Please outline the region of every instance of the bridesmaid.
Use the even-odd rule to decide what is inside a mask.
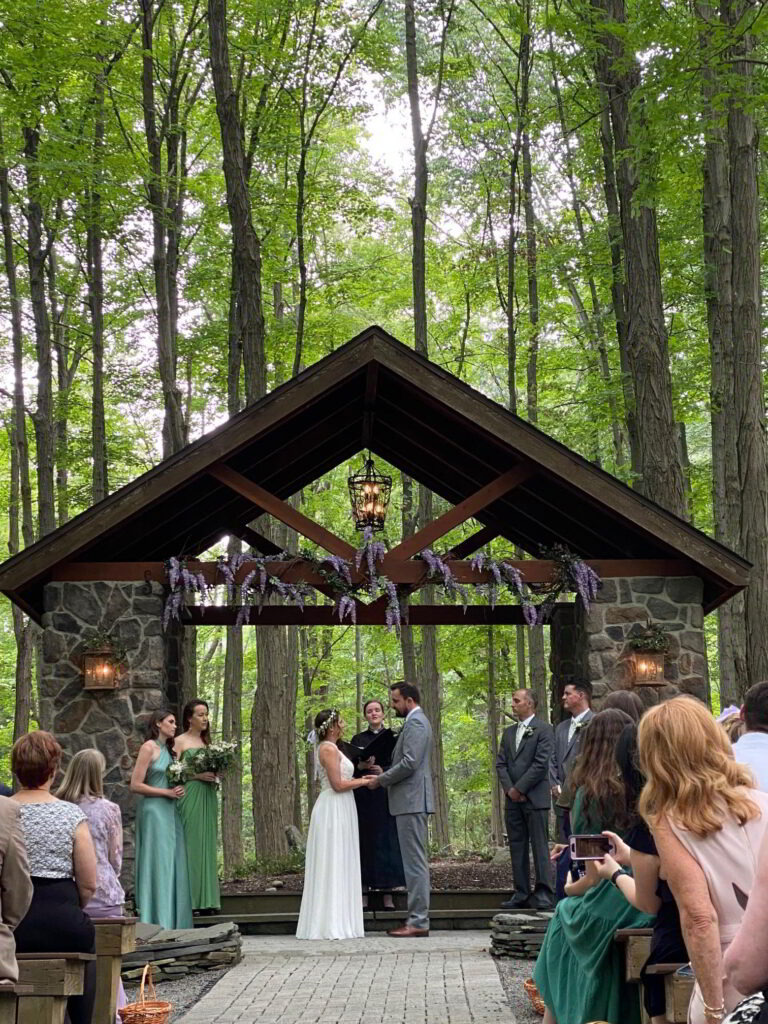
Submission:
[[[185,785],[185,794],[179,806],[187,841],[190,888],[193,911],[206,914],[215,913],[220,907],[217,852],[218,848],[218,809],[216,791],[217,776],[209,771],[193,775]],[[183,761],[188,752],[210,745],[209,705],[204,701],[196,698],[185,705],[182,716],[184,732],[175,739],[174,750],[179,759]]]
[[[167,769],[174,759],[173,740],[176,730],[175,716],[168,709],[160,709],[153,712],[147,725],[148,740],[141,746],[131,778],[130,789],[142,797],[137,814],[135,863],[136,867],[136,899],[138,915],[142,923],[156,923],[167,929],[192,928],[193,923],[183,825],[177,803],[184,795],[184,787],[168,785]]]

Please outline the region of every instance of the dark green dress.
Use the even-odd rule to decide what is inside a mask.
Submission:
[[[192,910],[220,909],[220,900],[218,874],[218,815],[217,792],[214,784],[192,779],[184,784],[185,793],[179,808],[185,831]],[[182,754],[182,761],[189,751],[185,750]]]
[[[136,901],[140,922],[159,924],[166,929],[182,929],[194,927],[190,899],[184,831],[178,807],[179,801],[167,797],[143,796],[140,800],[136,822],[135,874],[136,882]],[[145,780],[148,785],[159,788],[170,788],[166,770],[173,759],[164,745],[159,755],[149,767]]]
[[[618,1024],[638,1024],[640,1017],[637,989],[625,983],[623,948],[613,940],[616,929],[651,927],[655,918],[633,908],[610,880],[604,880],[580,897],[567,897],[559,902],[549,925],[533,974],[539,993],[559,1024],[583,1024],[597,1020]],[[605,828],[615,830],[612,824],[589,821],[582,807],[582,790],[578,791],[574,801],[571,818],[573,833],[601,832]]]

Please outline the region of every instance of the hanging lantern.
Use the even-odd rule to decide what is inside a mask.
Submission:
[[[117,685],[119,660],[113,647],[105,645],[101,647],[88,650],[83,657],[84,689],[88,690],[107,689],[115,689]]]
[[[361,473],[351,475],[348,479],[348,483],[352,512],[357,530],[362,531],[369,529],[375,532],[383,530],[389,502],[393,478],[381,474],[376,471],[370,452]]]
[[[665,682],[664,673],[664,664],[665,656],[663,651],[645,651],[635,650],[633,654],[634,670],[634,685],[661,685]]]

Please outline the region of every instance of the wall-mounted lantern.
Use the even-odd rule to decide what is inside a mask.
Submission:
[[[98,631],[96,635],[86,640],[86,650],[83,657],[84,690],[102,690],[118,688],[120,664],[125,660],[126,652],[103,631]]]

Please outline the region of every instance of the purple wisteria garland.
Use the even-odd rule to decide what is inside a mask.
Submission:
[[[238,600],[236,625],[249,624],[252,607],[262,608],[274,595],[303,609],[313,588],[305,583],[288,583],[271,571],[271,563],[309,563],[330,589],[335,599],[334,612],[341,624],[347,619],[354,625],[357,621],[356,595],[364,590],[371,601],[386,596],[385,621],[388,629],[398,628],[408,620],[409,587],[397,585],[386,576],[378,574],[378,566],[387,552],[384,542],[374,540],[371,529],[365,529],[362,546],[357,551],[353,562],[336,555],[319,556],[303,550],[298,557],[284,552],[268,556],[238,553],[230,559],[221,555],[216,563],[230,604]],[[506,560],[496,561],[480,551],[470,561],[471,570],[490,573],[488,582],[473,584],[478,592],[485,595],[491,608],[495,608],[500,594],[505,589],[520,602],[528,626],[543,625],[549,618],[562,592],[575,592],[587,611],[601,584],[599,576],[584,562],[562,545],[542,550],[542,556],[553,561],[553,577],[545,584],[528,584],[519,569]],[[203,574],[190,571],[184,559],[172,558],[165,563],[170,592],[165,603],[163,625],[166,629],[172,619],[180,620],[185,599],[191,597],[203,606],[215,600],[217,584],[209,585]],[[426,548],[418,555],[427,565],[427,580],[440,588],[450,603],[458,599],[465,611],[470,601],[467,587],[459,583],[451,570],[449,558]],[[235,583],[237,574],[245,563],[252,566],[240,584]],[[354,583],[352,575],[352,566],[364,576],[360,582]]]

